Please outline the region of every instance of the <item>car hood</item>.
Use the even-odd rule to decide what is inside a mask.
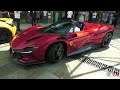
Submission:
[[[44,27],[40,27],[34,26],[35,27],[31,27],[23,31],[19,34],[14,37],[11,43],[11,47],[16,50],[22,49],[26,47],[30,47],[44,44],[44,43],[49,41],[50,40],[57,39],[55,38],[59,37],[59,34],[45,34],[38,32],[38,28],[39,29]]]
[[[7,22],[12,22],[14,20],[11,18],[0,18],[0,21]]]

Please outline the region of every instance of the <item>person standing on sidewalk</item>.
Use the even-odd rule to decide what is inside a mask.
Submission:
[[[31,20],[32,24],[32,26],[36,26],[36,11],[30,11]]]
[[[20,28],[20,14],[23,12],[19,11],[14,11],[14,17],[17,24],[17,31],[21,31]]]
[[[87,21],[92,22],[92,15],[93,11],[89,11],[89,20]]]
[[[95,23],[96,21],[97,16],[97,12],[95,10],[92,14],[92,22]]]
[[[36,24],[39,24],[40,22],[40,11],[36,11]]]
[[[55,22],[58,22],[59,18],[59,14],[58,10],[55,14]]]
[[[80,22],[84,22],[84,17],[85,13],[83,11],[79,11],[79,20]]]
[[[52,16],[51,11],[48,11],[48,23],[52,23]]]
[[[67,14],[67,18],[68,20],[72,20],[73,16],[73,11],[68,11]]]
[[[7,11],[2,11],[1,13],[1,17],[4,18],[9,18],[10,17],[10,13]]]
[[[117,12],[115,12],[114,15],[114,19],[112,23],[112,25],[114,25],[115,29],[118,23],[119,17]]]
[[[47,21],[48,18],[47,17],[48,12],[47,11],[43,11],[43,23],[47,23],[48,19]]]
[[[83,21],[88,21],[89,17],[89,12],[87,10],[85,13],[85,20]]]

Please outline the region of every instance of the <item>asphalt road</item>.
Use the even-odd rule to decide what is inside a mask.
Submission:
[[[0,79],[120,79],[119,71],[120,69],[120,33],[120,29],[118,26],[114,33],[114,35],[110,44],[108,48],[99,48],[89,51],[69,57],[65,57],[59,62],[55,64],[46,63],[42,64],[27,66],[25,66],[15,63],[11,57],[10,59],[9,48],[10,48],[8,43],[0,45]],[[109,67],[110,65],[112,68],[112,69]],[[115,73],[113,72],[117,72],[117,74]],[[105,67],[106,66],[108,67]]]

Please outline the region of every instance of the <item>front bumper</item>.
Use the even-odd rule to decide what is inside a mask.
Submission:
[[[24,65],[30,65],[34,64],[45,63],[47,61],[43,60],[45,61],[41,61],[36,59],[35,58],[30,51],[30,53],[24,53],[17,51],[13,51],[10,47],[10,55],[12,59],[13,57],[13,60],[17,63]]]

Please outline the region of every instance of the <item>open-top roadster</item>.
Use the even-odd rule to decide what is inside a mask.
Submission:
[[[70,56],[76,54],[92,49],[96,46],[107,47],[109,44],[112,38],[114,29],[115,29],[114,26],[97,24],[86,22],[80,22],[72,23],[76,21],[63,21],[65,22],[60,22],[54,23],[50,25],[45,27],[41,26],[33,26],[23,31],[14,37],[10,45],[11,47],[10,51],[11,51],[13,56],[17,56],[18,59],[17,62],[25,64],[29,64],[36,63],[40,62],[47,61],[54,63],[55,63],[61,60],[64,54],[65,55]],[[77,32],[75,29],[77,28]],[[78,31],[79,28],[80,31]]]

